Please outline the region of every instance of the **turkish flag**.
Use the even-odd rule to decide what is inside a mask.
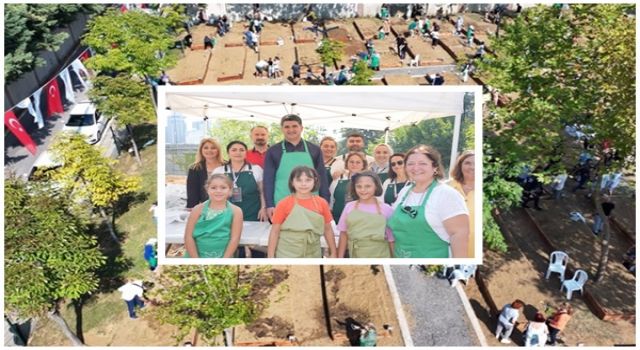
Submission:
[[[33,140],[22,126],[12,110],[9,111],[5,112],[4,121],[7,127],[18,139],[27,149],[31,154],[36,155],[36,146]]]
[[[126,4],[122,4],[120,7],[121,14],[122,13],[123,13],[127,12],[128,8],[127,8]]]
[[[47,85],[44,90],[46,92],[47,96],[48,116],[52,116],[54,114],[61,113],[64,111],[63,109],[61,97],[59,87],[56,79],[52,79]]]
[[[89,49],[87,49],[81,54],[79,58],[81,61],[85,61],[91,57],[91,53],[90,55]]]

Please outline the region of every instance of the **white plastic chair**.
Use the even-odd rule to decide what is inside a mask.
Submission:
[[[457,285],[458,281],[463,280],[467,285],[469,278],[474,277],[478,265],[458,265],[458,268],[453,271],[452,272],[449,277],[450,283],[451,283],[451,287],[455,287]]]
[[[409,64],[409,66],[414,66],[418,67],[420,62],[420,54],[416,54],[418,55],[415,55],[414,59],[411,60]]]
[[[569,280],[564,281],[561,286],[560,291],[566,288],[567,292],[567,300],[571,300],[572,295],[573,291],[579,290],[582,295],[583,291],[583,287],[588,279],[588,275],[585,271],[578,269],[574,274],[573,278]]]
[[[545,279],[548,279],[552,272],[559,273],[560,275],[561,282],[564,282],[565,278],[565,273],[569,258],[567,254],[561,251],[555,251],[551,253],[548,268],[546,272]]]

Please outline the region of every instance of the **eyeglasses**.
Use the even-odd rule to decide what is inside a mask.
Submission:
[[[396,162],[392,162],[390,163],[392,167],[399,166],[400,166],[404,165],[404,161],[403,160],[399,160]]]
[[[410,206],[404,206],[406,207],[402,207],[401,211],[406,214],[410,216],[413,220],[414,219],[417,217],[418,211]]]

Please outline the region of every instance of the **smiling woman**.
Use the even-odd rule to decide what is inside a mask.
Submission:
[[[388,223],[395,238],[395,257],[406,258],[463,258],[467,256],[469,229],[469,215],[463,198],[458,192],[449,186],[440,184],[439,180],[444,177],[444,168],[441,163],[440,153],[432,147],[424,145],[417,145],[407,152],[404,159],[405,169],[408,177],[412,179],[414,183],[405,187],[399,194],[397,201],[393,204],[394,212]]]

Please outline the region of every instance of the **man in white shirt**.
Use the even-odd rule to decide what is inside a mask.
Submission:
[[[125,302],[131,319],[136,319],[137,317],[135,314],[135,307],[138,306],[143,309],[145,303],[142,301],[143,293],[142,280],[128,280],[127,283],[117,289],[122,293],[121,297]]]

